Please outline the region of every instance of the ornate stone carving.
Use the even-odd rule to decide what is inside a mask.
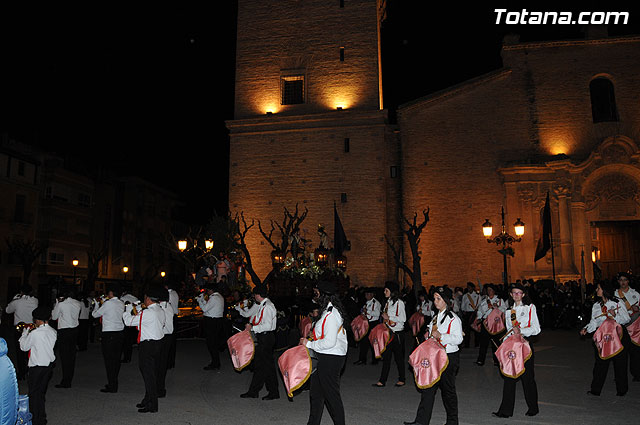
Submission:
[[[602,159],[605,164],[620,163],[629,163],[630,159],[627,152],[621,145],[611,144],[602,150],[601,155]]]
[[[589,189],[585,195],[585,201],[589,210],[599,205],[602,218],[617,216],[616,215],[623,217],[636,215],[636,206],[640,204],[640,192],[638,183],[630,177],[621,173],[612,173],[599,178]]]
[[[519,197],[521,201],[528,202],[535,200],[536,196],[536,185],[529,183],[524,183],[522,184],[518,184],[517,191]]]

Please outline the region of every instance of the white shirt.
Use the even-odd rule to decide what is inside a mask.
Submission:
[[[629,315],[624,302],[620,300],[616,302],[609,300],[604,305],[607,309],[607,311],[611,311],[615,310],[615,321],[621,325],[625,325],[630,319]],[[585,327],[588,333],[595,332],[606,319],[607,315],[603,315],[601,303],[597,302],[592,306],[591,320]]]
[[[473,292],[469,292],[463,295],[462,299],[461,308],[463,312],[473,312],[478,310],[480,299],[480,295],[475,291]]]
[[[625,306],[624,299],[628,302],[630,307],[637,306],[640,299],[640,294],[633,289],[629,287],[627,291],[623,293],[621,289],[617,289],[614,294],[618,298],[620,299]],[[630,315],[633,313],[633,310],[627,309]]]
[[[249,323],[251,323],[253,332],[257,334],[275,330],[276,326],[276,317],[277,311],[273,303],[266,297],[260,304],[254,303],[250,309],[246,308],[240,308],[240,306],[236,306],[236,310],[238,310],[241,316],[250,318]]]
[[[89,319],[89,316],[91,312],[91,303],[92,299],[88,298],[86,298],[87,303],[85,306],[85,300],[81,300],[81,308],[79,318],[80,320],[84,320]]]
[[[139,333],[139,342],[154,340],[161,340],[164,336],[165,312],[158,303],[154,303],[145,309],[137,309],[137,314],[132,316],[131,312],[133,306],[127,306],[127,310],[122,315],[122,320],[126,326],[137,326]]]
[[[20,296],[16,296],[7,306],[6,311],[9,314],[14,313],[14,326],[22,322],[25,323],[33,323],[32,313],[34,309],[38,307],[38,299],[34,297],[27,295]]]
[[[169,295],[169,302],[174,312],[174,316],[179,314],[179,297],[178,293],[174,290],[172,289],[168,289]]]
[[[348,346],[347,336],[343,324],[343,320],[338,310],[333,307],[331,303],[328,303],[327,308],[323,313],[319,320],[317,320],[313,329],[314,341],[306,341],[306,347],[313,350],[318,353],[323,354],[328,354],[344,356],[347,352]]]
[[[430,335],[434,327],[434,323],[441,335],[439,342],[444,346],[447,353],[457,352],[459,349],[459,345],[462,343],[463,339],[462,323],[460,319],[456,314],[451,312],[451,316],[445,314],[446,311],[439,311],[435,318],[429,322],[428,326]]]
[[[541,331],[541,329],[538,318],[535,305],[533,304],[525,305],[521,304],[512,306],[512,308],[506,310],[505,324],[507,333],[511,330],[513,326],[511,314],[511,310],[515,310],[516,315],[516,319],[520,326],[520,333],[525,337],[529,337],[534,335],[538,335]],[[507,338],[514,335],[512,332]]]
[[[169,302],[161,302],[159,303],[163,310],[165,314],[165,322],[163,327],[163,331],[165,335],[172,334],[174,330],[173,323],[173,319],[174,313],[173,308]]]
[[[416,311],[417,311],[426,316],[432,317],[434,313],[432,306],[432,302],[426,299],[416,306]]]
[[[83,303],[72,298],[67,298],[61,302],[57,300],[52,311],[52,320],[58,320],[57,327],[59,329],[68,329],[77,327],[79,323],[79,317]]]
[[[506,310],[506,303],[495,295],[490,300],[487,296],[483,299],[477,311],[477,318],[482,320],[488,317],[492,309],[490,309],[488,303],[493,304],[494,308],[497,308],[503,312],[507,311]]]
[[[140,302],[140,300],[132,294],[126,293],[120,297],[121,300],[126,303],[128,302],[132,304],[135,304]]]
[[[43,366],[47,366],[55,361],[54,348],[57,338],[57,331],[47,324],[44,324],[30,331],[25,328],[19,340],[20,348],[23,351],[30,351],[28,363],[28,367]]]
[[[209,300],[205,301],[203,292],[197,297],[197,301],[205,317],[215,318],[219,318],[223,317],[224,309],[224,299],[219,292],[215,292],[207,299]]]
[[[381,309],[381,304],[375,297],[365,303],[365,314],[368,321],[378,321],[380,317]]]
[[[106,300],[100,308],[98,303],[96,303],[96,308],[92,313],[93,318],[102,318],[102,332],[118,331],[122,331],[124,327],[122,316],[125,309],[124,303],[116,297]]]
[[[395,332],[403,331],[404,327],[404,322],[406,321],[406,317],[405,306],[403,301],[399,299],[393,302],[388,298],[385,308],[385,312],[387,313],[390,322],[396,322],[392,327],[390,323],[388,325],[391,330]]]

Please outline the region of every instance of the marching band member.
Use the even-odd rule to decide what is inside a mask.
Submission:
[[[605,321],[608,317],[612,317],[619,324],[623,326],[630,320],[626,307],[623,302],[615,297],[613,288],[608,282],[602,282],[597,285],[596,294],[600,299],[599,302],[594,303],[590,322],[579,333],[584,336],[585,334],[595,332]],[[609,359],[605,360],[600,358],[598,351],[594,343],[595,362],[591,387],[587,394],[596,396],[600,395],[602,388],[604,384],[609,366],[609,362],[613,362],[614,368],[615,382],[618,396],[624,396],[628,390],[628,381],[626,364],[627,362],[627,349]]]
[[[162,295],[158,304],[159,304],[165,314],[165,321],[163,327],[163,332],[162,345],[158,363],[157,366],[157,388],[158,398],[162,398],[166,396],[166,389],[165,385],[167,369],[168,369],[172,338],[174,331],[174,324],[173,320],[174,314],[174,310],[170,303],[170,295],[166,287],[159,289],[159,291]]]
[[[122,317],[125,308],[124,303],[118,297],[120,294],[119,286],[114,284],[107,289],[107,298],[101,305],[99,300],[95,304],[92,316],[100,319],[102,328],[101,341],[101,346],[108,382],[100,391],[106,393],[116,393],[118,389],[118,376],[120,369],[120,358],[122,351],[124,339],[124,323]]]
[[[399,286],[396,282],[386,281],[384,289],[384,293],[387,300],[382,317],[387,326],[393,334],[392,339],[383,354],[383,365],[379,381],[372,385],[376,387],[384,387],[389,374],[392,355],[395,359],[399,376],[398,381],[395,386],[405,386],[405,352],[403,331],[406,318],[405,306],[403,301],[399,297]]]
[[[421,289],[418,294],[418,302],[416,306],[416,311],[421,312],[425,317],[425,319],[428,323],[434,315],[433,304],[427,297],[426,291],[423,289]]]
[[[52,376],[55,361],[54,348],[57,337],[57,331],[48,325],[51,312],[49,308],[41,306],[32,311],[32,316],[34,320],[34,327],[31,331],[28,327],[23,328],[19,343],[20,351],[29,352],[28,365],[29,369],[27,381],[28,382],[29,409],[32,414],[32,425],[43,425],[47,424],[45,405],[45,396],[48,384]]]
[[[487,294],[480,304],[477,311],[477,317],[481,322],[485,320],[494,309],[498,309],[505,313],[506,307],[506,303],[496,295],[494,286],[491,284],[487,284],[486,287]],[[482,324],[480,335],[480,345],[478,357],[476,363],[479,366],[483,366],[485,362],[488,347],[491,345],[491,348],[495,365],[499,365],[495,355],[495,345],[490,343],[492,339],[497,345],[499,342],[499,336],[497,335],[491,336],[483,324]]]
[[[136,405],[139,413],[154,413],[158,411],[157,373],[164,334],[165,312],[158,303],[161,298],[166,297],[163,293],[164,288],[150,286],[147,290],[140,310],[134,309],[134,305],[130,305],[122,315],[122,320],[126,326],[136,326],[138,330],[137,343],[138,341],[139,367],[145,386],[145,395],[142,401]]]
[[[632,342],[628,331],[627,327],[637,320],[640,315],[640,310],[639,306],[640,300],[640,294],[635,290],[629,287],[630,275],[624,272],[618,273],[618,282],[619,288],[615,292],[615,296],[623,302],[630,317],[629,321],[623,329],[623,336],[622,345],[628,350],[627,354],[629,358],[630,371],[634,382],[640,381],[640,348]]]
[[[168,290],[169,296],[169,303],[173,310],[173,314],[172,319],[174,332],[170,336],[170,347],[168,360],[168,364],[167,368],[171,369],[175,367],[176,350],[177,336],[177,332],[174,331],[177,329],[177,323],[179,312],[179,294],[174,289],[173,284],[165,284],[165,288]]]
[[[137,337],[138,332],[135,326],[127,326],[124,330],[124,337],[122,355],[121,363],[127,363],[131,362],[133,350],[133,346],[135,345]],[[123,290],[120,296],[120,300],[124,302],[125,306],[131,304],[135,305],[139,305],[140,301],[137,297],[125,290]]]
[[[479,335],[470,326],[477,316],[477,312],[481,298],[479,294],[476,290],[475,285],[471,282],[467,282],[467,292],[463,295],[461,303],[462,318],[464,337],[464,348],[469,348],[472,331],[474,335],[474,345],[479,346],[478,339]]]
[[[369,323],[369,328],[370,330],[378,324],[379,322],[381,311],[381,304],[374,296],[374,287],[367,287],[365,290],[365,296],[366,302],[362,309],[362,313],[367,319]],[[371,344],[368,337],[365,335],[359,342],[359,359],[353,364],[358,365],[366,365],[367,361],[367,353],[371,348]],[[373,355],[372,364],[376,364],[377,361]]]
[[[348,346],[347,336],[344,327],[345,310],[337,294],[337,287],[332,282],[320,281],[317,286],[321,294],[318,301],[321,305],[322,315],[315,323],[312,342],[302,337],[300,343],[313,351],[318,360],[316,372],[312,374],[311,379],[309,396],[310,400],[310,409],[308,425],[320,425],[325,403],[335,425],[345,425],[345,414],[340,392],[340,379],[341,371],[345,363]]]
[[[5,311],[9,314],[14,313],[14,327],[20,323],[33,324],[32,312],[38,306],[38,299],[32,296],[32,287],[27,284],[22,286],[21,290],[7,306]],[[27,354],[21,350],[17,350],[16,356],[17,358],[17,379],[20,380],[25,379],[27,370]],[[17,343],[22,334],[16,330],[15,335],[15,342]]]
[[[253,332],[257,340],[255,349],[253,375],[249,390],[241,395],[242,398],[257,398],[262,387],[266,384],[268,394],[261,399],[266,400],[279,399],[277,372],[273,355],[275,340],[276,319],[277,311],[273,303],[267,298],[268,294],[266,284],[255,285],[253,292],[256,303],[251,308],[236,306],[241,315],[250,319],[245,328]]]
[[[510,294],[512,299],[510,303],[510,307],[507,311],[506,325],[507,339],[513,335],[519,333],[528,341],[531,349],[531,357],[526,362],[525,372],[517,379],[503,376],[504,382],[502,400],[500,407],[497,412],[493,412],[492,415],[501,418],[512,417],[514,408],[515,402],[516,383],[519,378],[522,383],[525,399],[528,407],[527,416],[534,416],[539,413],[537,386],[535,381],[534,364],[534,352],[529,337],[540,334],[541,330],[535,306],[525,294],[524,285],[517,283],[512,285]],[[513,332],[509,333],[513,328]]]
[[[416,419],[412,422],[404,422],[405,425],[426,425],[430,423],[436,391],[440,387],[443,403],[447,417],[446,425],[453,425],[458,424],[458,401],[455,383],[460,361],[459,356],[459,346],[463,341],[462,323],[459,317],[451,311],[453,294],[450,288],[440,286],[434,294],[434,303],[438,312],[428,325],[428,334],[437,339],[445,349],[449,362],[439,381],[432,387],[420,390],[421,394],[421,400],[416,415]]]
[[[60,383],[55,385],[56,388],[70,388],[74,374],[76,357],[76,349],[78,334],[79,318],[82,306],[81,302],[71,297],[67,290],[63,298],[57,299],[52,312],[52,320],[57,320],[57,329],[58,347],[62,368],[62,378]]]
[[[205,287],[206,295],[204,292],[200,293],[196,299],[203,312],[204,320],[204,330],[207,347],[211,358],[210,363],[203,370],[216,370],[220,368],[220,352],[219,348],[224,341],[223,326],[224,304],[224,299],[217,289],[218,284],[212,283],[207,283]]]
[[[84,293],[82,299],[80,300],[81,308],[79,316],[78,337],[77,341],[78,351],[86,351],[89,337],[90,317],[92,305],[91,304],[91,300]]]

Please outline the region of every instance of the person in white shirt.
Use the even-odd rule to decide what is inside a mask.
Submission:
[[[71,291],[65,290],[63,297],[57,299],[52,312],[52,320],[57,320],[57,325],[58,347],[62,368],[62,378],[60,383],[55,385],[55,388],[70,388],[72,383],[75,369],[76,349],[78,334],[79,319],[82,303],[72,297]]]
[[[174,314],[174,310],[170,303],[170,297],[169,292],[165,286],[162,292],[162,297],[158,303],[165,314],[165,320],[163,328],[164,337],[162,339],[162,344],[161,351],[157,368],[157,388],[158,398],[162,398],[166,396],[166,388],[165,384],[172,339],[171,338],[174,332],[174,324],[173,320]]]
[[[382,305],[374,296],[374,292],[375,288],[371,287],[367,287],[365,290],[365,296],[366,302],[362,309],[362,313],[367,319],[369,323],[369,330],[373,329],[379,323]],[[367,334],[358,342],[359,346],[359,359],[353,364],[358,365],[366,365],[367,361],[367,353],[371,348],[372,356],[372,365],[377,364],[377,360],[373,354],[373,351]]]
[[[177,323],[179,312],[179,295],[173,286],[174,286],[173,282],[171,283],[165,284],[165,288],[169,291],[169,303],[173,310],[173,314],[172,319],[174,332],[170,336],[170,345],[167,369],[173,369],[175,366],[176,353],[177,339]]]
[[[445,349],[449,362],[440,379],[436,384],[429,388],[421,389],[421,400],[416,415],[416,419],[411,422],[404,422],[405,425],[428,425],[430,422],[437,389],[440,388],[448,425],[458,425],[458,400],[455,382],[460,363],[459,346],[463,341],[462,321],[452,310],[453,294],[451,289],[441,285],[434,293],[434,303],[438,312],[428,326],[428,332],[430,337],[436,338]]]
[[[203,313],[204,319],[204,330],[206,343],[211,359],[210,363],[203,370],[216,370],[220,368],[220,348],[224,341],[223,317],[224,315],[224,299],[218,291],[218,284],[208,283],[205,287],[205,292],[200,293],[196,299]]]
[[[590,322],[579,333],[583,335],[594,333],[604,322],[608,317],[613,317],[616,322],[624,327],[630,319],[627,309],[624,303],[613,295],[614,291],[613,286],[606,282],[602,282],[597,284],[596,295],[601,299],[593,305]],[[599,397],[605,381],[610,362],[613,362],[615,381],[618,396],[624,396],[628,390],[627,361],[627,352],[626,347],[618,354],[608,359],[604,360],[600,358],[597,348],[594,343],[595,364],[593,370],[593,376],[590,389],[587,394]]]
[[[89,337],[91,311],[92,307],[92,300],[84,293],[80,300],[81,308],[79,317],[78,336],[77,343],[78,351],[86,351],[87,349]]]
[[[158,411],[158,397],[157,374],[164,334],[165,312],[158,303],[163,298],[165,289],[157,286],[151,286],[146,290],[144,299],[140,309],[134,309],[134,305],[128,305],[121,318],[126,326],[136,326],[138,331],[137,341],[138,345],[139,367],[145,386],[145,395],[142,401],[136,405],[139,413],[154,413]]]
[[[57,338],[57,334],[56,330],[49,326],[48,322],[51,312],[49,308],[41,306],[32,311],[34,327],[31,331],[25,327],[19,340],[20,351],[29,352],[28,368],[29,366],[28,383],[29,409],[32,415],[32,425],[44,425],[47,423],[45,406],[45,397],[48,384],[52,376],[55,361],[54,348]]]
[[[345,363],[348,347],[348,340],[344,325],[345,310],[339,298],[335,284],[325,281],[321,281],[316,285],[321,295],[317,302],[321,305],[322,315],[315,323],[312,340],[301,338],[300,343],[309,349],[317,359],[317,367],[311,378],[309,395],[310,401],[310,409],[307,425],[320,425],[325,404],[335,425],[345,425],[345,414],[340,392],[340,373]]]
[[[477,317],[481,322],[489,316],[494,309],[497,309],[503,312],[506,312],[506,303],[496,295],[495,287],[491,284],[486,284],[485,287],[487,295],[481,302],[477,311]],[[481,324],[480,341],[480,346],[478,356],[476,363],[479,366],[483,366],[485,362],[487,352],[490,344],[494,362],[494,365],[499,365],[498,361],[495,355],[496,344],[499,346],[501,334],[491,336],[484,325],[485,324]],[[490,343],[493,339],[494,343]]]
[[[386,281],[384,292],[387,301],[382,314],[382,318],[393,334],[392,338],[383,354],[383,365],[379,381],[372,385],[376,387],[385,387],[390,369],[392,356],[394,357],[398,371],[399,378],[395,386],[405,386],[406,369],[405,354],[405,344],[403,332],[406,319],[405,304],[399,297],[400,295],[399,286],[396,282]]]
[[[640,347],[633,343],[627,329],[631,324],[637,320],[640,315],[640,294],[629,286],[630,276],[627,272],[622,272],[617,275],[617,280],[619,288],[615,291],[614,295],[623,302],[631,319],[623,329],[623,335],[622,344],[628,351],[627,355],[629,359],[629,365],[631,374],[633,378],[633,382],[640,382]]]
[[[100,302],[95,302],[95,307],[92,313],[92,317],[100,319],[102,329],[101,338],[101,345],[108,383],[99,391],[107,393],[116,393],[118,390],[118,376],[120,368],[120,362],[124,339],[124,323],[122,317],[125,308],[124,302],[119,299],[120,290],[118,285],[114,284],[107,289],[107,299],[100,306]]]
[[[5,311],[9,314],[14,313],[14,326],[23,323],[28,324],[33,323],[32,313],[35,308],[38,307],[38,299],[32,296],[33,291],[31,286],[27,284],[22,286],[21,290],[7,306]],[[25,379],[27,370],[27,364],[28,358],[26,353],[17,349],[16,358],[17,379],[20,380]],[[15,334],[15,339],[16,345],[22,333],[17,332]]]
[[[131,362],[133,351],[133,346],[136,344],[136,340],[138,332],[135,326],[126,326],[124,329],[124,338],[123,345],[121,363],[127,363]],[[127,307],[129,304],[139,306],[141,303],[137,297],[125,290],[123,290],[119,298]]]
[[[266,285],[260,284],[254,287],[253,291],[255,302],[251,308],[236,306],[241,315],[250,319],[244,328],[254,333],[257,340],[253,363],[253,375],[249,389],[246,393],[241,394],[241,398],[257,398],[262,387],[266,385],[268,394],[261,399],[266,400],[279,399],[278,379],[273,355],[274,351],[276,322],[277,311],[273,303],[267,298],[268,294]]]
[[[514,335],[520,334],[529,341],[531,356],[525,363],[525,371],[518,379],[503,376],[503,392],[501,404],[497,412],[492,412],[493,416],[503,418],[512,417],[515,404],[516,381],[521,380],[528,409],[525,416],[534,416],[539,413],[537,385],[535,381],[534,362],[534,353],[533,346],[529,338],[539,334],[541,330],[535,306],[525,293],[525,287],[519,282],[511,286],[510,293],[512,300],[507,310],[506,325],[506,337],[505,341]]]
[[[464,340],[463,344],[464,348],[469,348],[470,344],[471,335],[474,334],[474,346],[479,347],[479,334],[470,327],[477,317],[477,312],[481,299],[480,295],[476,290],[475,284],[472,282],[467,282],[467,288],[466,293],[464,293],[461,299],[461,319],[463,324]]]

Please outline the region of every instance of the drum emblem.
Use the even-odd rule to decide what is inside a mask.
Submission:
[[[237,356],[237,352],[236,349],[232,349],[231,354],[233,356]]]
[[[373,342],[374,345],[378,343],[378,341],[376,337],[375,339],[374,337]]]
[[[612,337],[610,334],[605,334],[603,338],[606,343],[611,342],[613,338]]]
[[[430,364],[429,360],[425,359],[421,361],[421,367],[426,368],[427,368],[431,365]]]
[[[512,350],[508,352],[507,355],[510,360],[514,360],[516,358],[516,354],[515,351]]]
[[[284,373],[284,377],[287,378],[289,377],[289,374],[287,369]]]
[[[500,317],[495,317],[494,320],[494,322],[499,322],[500,321]]]

